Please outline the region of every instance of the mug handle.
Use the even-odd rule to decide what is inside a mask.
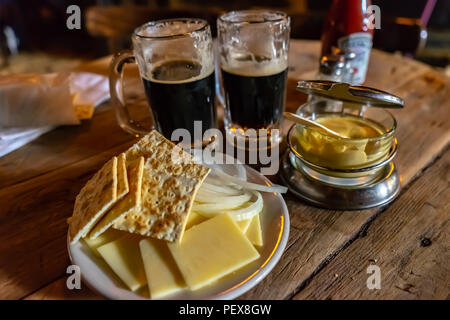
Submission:
[[[109,82],[110,88],[110,97],[115,111],[116,117],[120,127],[125,131],[138,137],[147,134],[148,131],[138,125],[130,116],[123,92],[123,68],[126,63],[135,63],[136,61],[134,54],[131,50],[126,50],[115,54],[112,59],[110,66]]]

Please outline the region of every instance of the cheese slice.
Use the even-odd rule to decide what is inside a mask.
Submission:
[[[207,220],[208,218],[205,217],[191,210],[191,211],[189,214],[186,224],[185,230],[187,230],[191,228],[191,227]]]
[[[248,239],[249,239],[251,243],[257,246],[262,246],[263,244],[261,227],[260,220],[260,215],[258,214],[251,219],[251,222],[246,232],[246,235]]]
[[[122,236],[127,235],[124,232],[110,228],[102,234],[95,239],[91,239],[87,237],[82,239],[85,241],[85,242],[93,252],[93,253],[99,257],[101,257],[101,256],[97,249],[101,246],[102,246],[117,239]]]
[[[127,235],[114,241],[99,247],[97,249],[100,254],[106,262],[117,275],[132,291],[136,291],[147,283],[144,268],[141,257],[139,246],[139,241],[142,237],[134,235]]]
[[[144,239],[139,242],[140,250],[145,270],[150,296],[153,299],[158,299],[178,292],[187,287],[182,276],[165,242],[160,240],[152,239]]]
[[[190,211],[186,225],[186,230],[190,229],[190,228],[207,220],[209,219],[201,215],[194,211]],[[241,231],[245,234],[252,220],[252,218],[248,218],[250,219],[240,220],[242,221],[236,221],[237,224]]]
[[[228,214],[222,214],[197,225],[186,231],[181,243],[169,243],[168,246],[186,282],[190,289],[195,290],[203,287],[259,258],[259,254],[252,244],[240,230],[238,226]]]
[[[237,224],[242,232],[245,234],[248,229],[249,226],[252,220],[252,218],[248,218],[250,219],[240,220],[242,221],[237,221]]]

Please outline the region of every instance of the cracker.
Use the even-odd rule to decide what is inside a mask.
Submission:
[[[133,160],[142,155],[146,160],[146,164],[149,160],[154,171],[176,176],[182,175],[188,177],[196,178],[206,177],[210,171],[210,169],[200,164],[195,163],[193,156],[183,150],[167,139],[155,130],[153,130],[125,152],[127,161]]]
[[[75,107],[75,113],[79,120],[83,120],[90,119],[93,117],[94,111],[94,105],[86,103],[84,104],[76,104]]]
[[[147,159],[144,169],[142,185],[142,201],[139,209],[131,212],[119,219],[114,223],[113,228],[173,242],[181,239],[184,231],[188,216],[192,206],[196,193],[204,178],[204,177],[195,178],[183,176],[176,176],[155,172]]]
[[[118,200],[124,197],[129,191],[129,185],[127,175],[126,161],[126,157],[124,153],[123,153],[119,155],[117,165],[117,198]]]
[[[133,161],[128,162],[126,168],[129,184],[129,193],[115,204],[110,211],[107,212],[91,231],[89,234],[89,239],[95,239],[110,227],[119,218],[139,208],[141,203],[141,196],[142,182],[144,163],[144,158],[141,157]]]
[[[145,157],[144,174],[142,184],[142,201],[140,209],[130,213],[119,219],[113,224],[113,228],[169,241],[179,241],[182,237],[190,210],[197,191],[199,187],[210,171],[210,169],[200,164],[195,163],[193,157],[171,142],[154,130],[125,152],[127,161],[131,161],[141,156]]]
[[[75,201],[74,210],[70,223],[69,230],[69,239],[72,244],[78,241],[81,237],[85,237],[86,235],[95,224],[112,206],[116,202],[117,196],[117,158],[113,157],[88,181],[77,196]]]

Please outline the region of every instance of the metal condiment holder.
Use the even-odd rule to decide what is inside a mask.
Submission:
[[[290,135],[288,135],[288,141],[289,148],[282,157],[280,172],[280,177],[294,195],[313,205],[330,209],[347,210],[353,210],[364,209],[389,203],[398,195],[400,188],[400,179],[393,159],[397,150],[397,142],[395,138],[390,151],[386,159],[371,167],[356,169],[348,171],[373,172],[376,168],[376,174],[364,183],[352,185],[341,185],[319,181],[308,170],[314,170],[316,166],[301,158],[292,148],[292,144],[289,140]],[[360,86],[352,86],[348,84],[329,81],[314,80],[316,81],[300,81],[297,86],[297,90],[314,96],[318,96],[332,100],[345,102],[349,104],[364,106],[384,108],[403,108],[403,100],[386,92],[372,88]]]

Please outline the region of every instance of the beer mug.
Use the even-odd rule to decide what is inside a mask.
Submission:
[[[225,115],[224,122],[227,135],[249,139],[258,135],[257,131],[261,129],[267,134],[271,143],[278,143],[282,138],[280,131],[280,122],[285,106],[286,84],[287,78],[290,19],[286,14],[280,12],[256,10],[243,10],[230,12],[220,16],[217,22],[218,26],[218,61],[220,70],[218,76],[221,84],[218,93],[225,106]]]
[[[173,131],[180,128],[188,130],[191,136],[194,137],[194,122],[202,127],[202,135],[208,128],[217,128],[217,120],[215,102],[214,58],[211,31],[209,25],[204,19],[169,19],[146,23],[135,30],[132,36],[133,50],[123,51],[116,55],[111,63],[110,74],[110,86],[111,96],[119,125],[126,131],[135,135],[142,135],[147,133],[132,120],[129,114],[122,90],[123,64],[137,61],[138,67],[154,122],[154,127],[170,140]]]

